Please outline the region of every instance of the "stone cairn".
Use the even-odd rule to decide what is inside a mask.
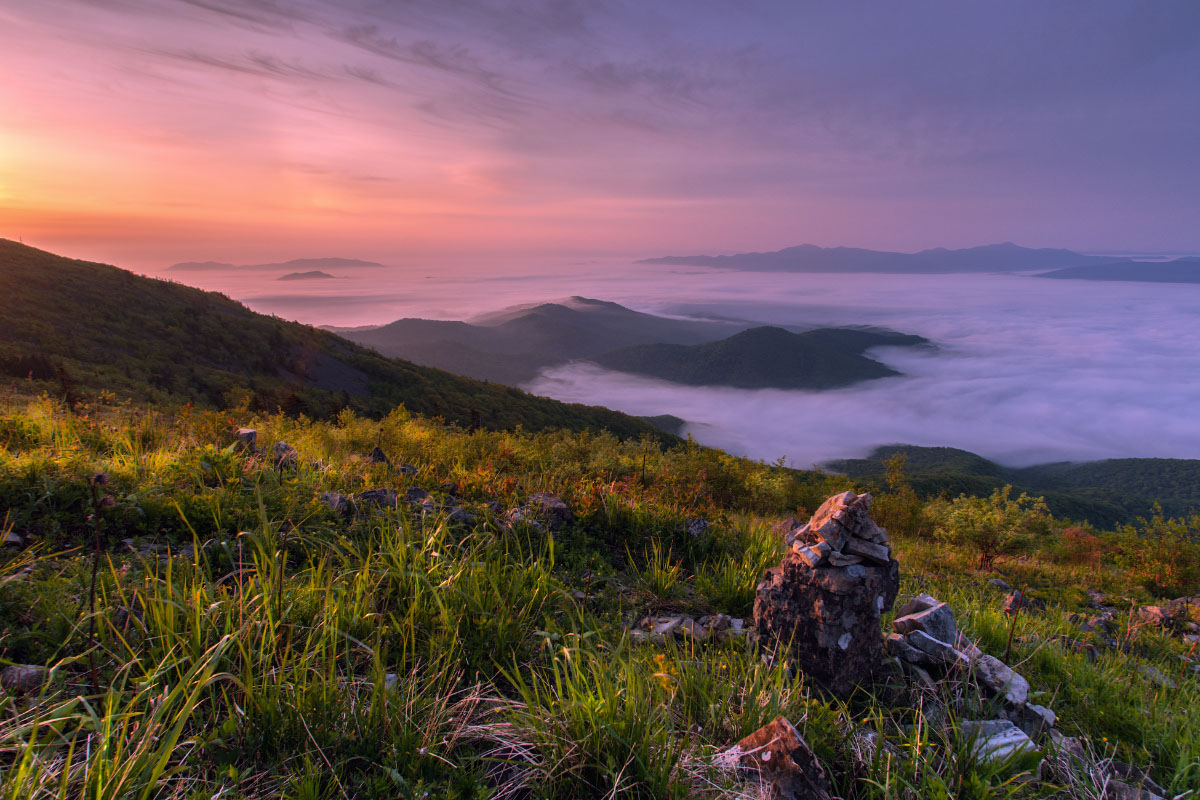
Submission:
[[[872,496],[848,491],[828,498],[806,524],[786,527],[783,534],[790,549],[779,566],[768,569],[758,587],[754,610],[754,632],[761,646],[778,657],[788,657],[797,667],[840,697],[872,679],[884,658],[884,641],[879,617],[894,604],[899,584],[899,568],[890,551],[888,534],[872,520],[868,512]]]

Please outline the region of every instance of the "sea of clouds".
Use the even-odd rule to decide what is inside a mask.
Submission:
[[[1134,456],[1200,458],[1200,286],[1054,280],[1021,275],[875,275],[790,274],[667,268],[612,261],[558,262],[494,265],[478,263],[351,271],[340,280],[299,287],[264,286],[259,278],[243,277],[226,289],[253,308],[316,324],[377,324],[410,315],[457,320],[512,304],[580,295],[615,301],[639,310],[682,317],[728,317],[789,326],[878,325],[931,338],[937,351],[885,348],[872,354],[904,375],[826,392],[687,387],[604,370],[583,362],[547,371],[526,389],[563,400],[602,405],[641,415],[672,414],[688,421],[687,432],[703,443],[756,458],[806,466],[836,458],[864,455],[877,445],[891,443],[953,446],[977,452],[1007,465]],[[203,276],[211,288],[221,288],[221,276]]]

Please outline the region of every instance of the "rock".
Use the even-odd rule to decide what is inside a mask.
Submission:
[[[697,517],[693,517],[686,520],[683,525],[683,531],[688,535],[694,538],[698,538],[706,533],[712,525],[706,519]]]
[[[475,523],[475,516],[464,509],[455,505],[449,509],[446,519],[449,523],[456,524],[469,525]]]
[[[891,559],[891,551],[887,546],[858,538],[851,538],[844,548],[845,552],[861,557],[879,564],[887,564]]]
[[[889,635],[885,641],[885,649],[887,654],[907,663],[914,664],[926,662],[930,656],[909,643],[902,635],[893,633]]]
[[[758,586],[754,609],[754,630],[759,643],[770,652],[790,657],[800,669],[825,685],[836,694],[844,696],[874,675],[883,657],[883,640],[880,629],[880,616],[894,601],[899,581],[898,565],[894,560],[886,566],[811,567],[793,553],[788,553],[778,567],[770,568]]]
[[[409,477],[415,476],[418,472],[417,466],[405,464],[399,467],[397,471],[402,475]]]
[[[797,541],[792,544],[793,551],[810,567],[814,568],[819,566],[825,562],[827,556],[831,551],[828,545],[824,542],[819,542],[815,545],[805,545]]]
[[[1177,689],[1177,683],[1173,680],[1165,675],[1155,667],[1148,665],[1142,665],[1138,667],[1138,672],[1149,681],[1157,685],[1170,689]]]
[[[650,630],[652,634],[661,636],[673,633],[675,630],[681,626],[685,618],[682,616],[674,616],[672,617],[659,617],[653,621]]]
[[[10,694],[21,695],[39,691],[49,681],[50,671],[46,667],[34,665],[10,665],[0,671],[0,687]]]
[[[786,718],[778,717],[767,725],[746,737],[717,757],[717,762],[728,767],[736,766],[756,770],[764,780],[773,785],[775,796],[789,800],[829,800],[831,787],[824,770],[805,741]]]
[[[1034,598],[1018,590],[1010,593],[1006,596],[1004,603],[1003,610],[1005,614],[1010,616],[1020,613],[1032,613],[1045,610],[1047,604],[1040,599]]]
[[[1110,781],[1110,786],[1115,782],[1119,781],[1136,793],[1129,797],[1137,797],[1143,800],[1164,796],[1167,790],[1150,778],[1146,772],[1135,766],[1119,761],[1109,761],[1108,766],[1108,772],[1117,781]]]
[[[859,556],[845,554],[835,551],[831,551],[828,556],[830,564],[835,567],[843,567],[861,564],[865,561]],[[825,544],[823,541],[821,544]]]
[[[510,529],[523,524],[536,531],[543,531],[543,525],[532,517],[525,508],[513,508],[506,512],[501,519],[501,524],[505,529]]]
[[[933,637],[947,643],[955,643],[957,636],[957,628],[953,612],[947,603],[939,603],[930,608],[895,619],[892,624],[894,629],[897,633],[906,634],[916,630],[921,630]]]
[[[399,678],[397,674],[390,672],[385,674],[384,679],[384,689],[388,691],[393,691],[399,688]]]
[[[969,661],[973,662],[983,655],[982,650],[963,632],[959,631],[954,639],[951,643],[958,651],[968,657]]]
[[[11,531],[5,531],[0,539],[0,546],[20,548],[24,546],[24,541],[21,536]]]
[[[1030,738],[1009,720],[990,720],[986,721],[966,721],[959,724],[960,733],[971,743],[971,751],[981,763],[990,763],[1006,759],[1022,752],[1038,752],[1038,748]]]
[[[575,517],[574,513],[560,497],[547,493],[536,493],[531,495],[526,507],[530,511],[546,521],[551,530],[557,530],[573,521]]]
[[[897,618],[912,615],[923,611],[938,605],[940,601],[925,592],[917,595],[898,609],[896,613]]]
[[[1088,596],[1090,605],[1097,608],[1103,607],[1107,598],[1106,594],[1093,590],[1087,590],[1086,594]]]
[[[1027,681],[997,658],[984,653],[975,661],[975,680],[984,688],[994,695],[1001,697],[1009,705],[1017,708],[1026,702],[1030,688]]]
[[[1003,591],[1008,592],[1012,591],[1012,587],[1007,582],[1000,578],[993,578],[988,581],[989,584]]]
[[[394,508],[398,507],[397,493],[390,489],[379,488],[364,491],[355,496],[355,503],[359,505],[384,508]]]
[[[1166,800],[1163,796],[1157,793],[1133,786],[1117,779],[1110,778],[1105,785],[1104,789],[1103,800]]]
[[[857,497],[853,492],[848,492],[828,498],[811,518],[808,524],[811,532],[830,545],[833,550],[841,552],[851,535],[850,526],[845,523],[851,522],[853,517],[852,506]]]
[[[250,428],[239,428],[235,434],[235,445],[237,450],[252,453],[256,452],[257,430]]]
[[[298,454],[294,447],[283,441],[276,441],[272,448],[272,462],[277,469],[295,468]]]
[[[374,464],[385,464],[390,470],[392,467],[392,463],[380,446],[377,446],[372,449],[368,455],[368,460]]]
[[[418,505],[430,497],[429,492],[423,488],[419,487],[410,487],[405,490],[404,497],[404,501],[411,505]]]
[[[333,511],[340,514],[348,514],[354,510],[354,502],[351,498],[336,492],[327,492],[319,495],[319,500],[324,503]]]
[[[1136,615],[1139,621],[1144,624],[1159,627],[1169,627],[1172,618],[1164,608],[1157,606],[1142,606],[1137,609]]]
[[[905,636],[905,641],[911,646],[926,656],[922,663],[933,664],[942,664],[950,666],[969,666],[970,659],[947,642],[933,637],[921,630],[915,630]]]
[[[1030,737],[1035,738],[1045,735],[1054,727],[1057,719],[1056,715],[1051,709],[1037,704],[1028,703],[1018,713],[1019,719],[1015,720]]]
[[[709,630],[699,624],[691,617],[686,617],[676,630],[685,636],[696,641],[703,641],[707,639],[709,635]]]
[[[1063,645],[1064,649],[1083,654],[1092,662],[1096,661],[1099,656],[1099,651],[1096,646],[1088,642],[1083,642],[1064,635],[1059,634],[1052,637],[1053,640],[1057,641]]]
[[[794,532],[804,525],[800,520],[793,517],[790,517],[774,524],[771,528],[772,532],[784,539],[786,545],[791,545],[795,537]]]

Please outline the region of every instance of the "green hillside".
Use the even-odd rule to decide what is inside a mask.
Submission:
[[[870,379],[899,375],[896,371],[863,355],[863,351],[874,346],[909,346],[930,344],[925,338],[880,330],[826,329],[795,333],[776,327],[767,326],[750,329],[721,340],[692,346],[664,344],[634,346],[591,357],[593,361],[609,369],[646,375],[673,382],[691,385],[729,386],[737,388],[830,389]]]
[[[1145,458],[1112,459],[1082,463],[1062,462],[1015,469],[1003,467],[976,454],[955,448],[890,445],[876,448],[868,458],[836,460],[825,466],[853,478],[880,481],[886,475],[886,462],[897,455],[905,456],[904,470],[913,488],[926,496],[967,494],[983,496],[1005,485],[1046,498],[1048,505],[1056,514],[1107,526],[1154,515],[1156,503],[1169,516],[1190,515],[1200,509],[1200,460]]]
[[[0,375],[33,381],[31,388],[49,390],[72,401],[103,391],[148,402],[233,407],[246,403],[253,409],[323,417],[345,407],[377,417],[402,403],[407,409],[467,426],[475,420],[489,428],[608,430],[622,436],[652,435],[660,440],[666,435],[647,422],[605,409],[542,399],[509,387],[474,380],[389,358],[323,330],[256,313],[222,295],[137,275],[112,266],[65,258],[9,241],[0,239]]]

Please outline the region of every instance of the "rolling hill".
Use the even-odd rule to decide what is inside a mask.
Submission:
[[[898,453],[906,456],[905,471],[914,489],[927,497],[942,494],[984,494],[1009,483],[1017,490],[1044,497],[1054,514],[1087,520],[1100,525],[1114,525],[1153,515],[1157,502],[1168,516],[1180,516],[1200,512],[1200,460],[1153,458],[1128,458],[1083,462],[1063,462],[1008,469],[972,452],[946,447],[922,447],[910,445],[890,445],[877,448],[866,458],[837,460],[824,466],[855,479],[880,481],[886,473],[885,461]]]
[[[371,415],[384,414],[397,405],[466,426],[475,422],[493,428],[609,430],[622,436],[666,436],[649,422],[602,408],[563,403],[387,357],[326,331],[253,312],[223,295],[145,277],[112,266],[66,258],[0,238],[0,374],[75,400],[101,390],[142,401],[231,407],[247,398],[254,409],[325,417],[346,406]]]
[[[870,329],[824,329],[795,333],[776,327],[767,326],[749,329],[722,340],[690,346],[666,344],[641,345],[609,352],[589,359],[607,368],[689,385],[724,386],[749,389],[830,389],[866,380],[899,375],[896,371],[862,354],[865,349],[878,346],[913,346],[930,344],[922,337]]]

